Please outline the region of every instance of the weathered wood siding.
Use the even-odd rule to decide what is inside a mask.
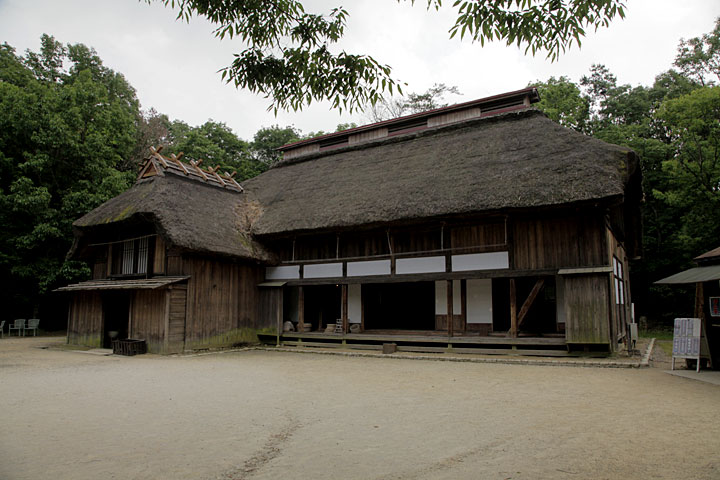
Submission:
[[[610,298],[609,293],[609,282],[606,274],[595,274],[593,275],[569,275],[564,277],[564,299],[566,342],[573,344],[611,344],[610,327],[610,321],[611,317],[609,309]]]
[[[131,297],[131,303],[130,338],[145,339],[150,353],[163,353],[165,347],[166,301],[167,289],[136,290]]]
[[[618,295],[615,288],[615,283],[614,272],[610,274],[611,294],[612,329],[611,333],[613,338],[622,337],[625,333],[627,324],[632,321],[632,304],[629,277],[629,260],[624,245],[618,241],[612,229],[607,228],[608,261],[611,266],[613,257],[617,259],[622,267],[623,285],[622,304],[618,303]]]
[[[155,249],[153,257],[153,261],[152,274],[164,274],[166,270],[166,243],[164,239],[160,234],[155,237]]]
[[[608,265],[605,243],[605,227],[602,215],[589,213],[587,215],[553,218],[520,218],[513,221],[513,235],[512,266],[519,270],[595,266]]]
[[[179,284],[171,286],[168,292],[169,298],[169,307],[167,327],[168,329],[166,342],[165,353],[180,353],[184,350],[185,338],[186,302],[187,298],[187,285]]]
[[[506,226],[504,222],[491,221],[490,222],[466,226],[458,226],[450,228],[450,246],[456,250],[461,250],[457,253],[470,253],[476,248],[487,249],[491,247],[502,247],[506,245]]]
[[[194,256],[182,256],[182,274],[191,276],[188,284],[187,297],[187,310],[185,334],[185,348],[189,349],[231,346],[235,344],[256,341],[256,331],[270,326],[268,321],[257,316],[259,291],[257,286],[264,278],[264,269],[256,266]]]
[[[67,338],[68,344],[98,347],[102,347],[103,331],[103,305],[100,292],[79,292],[73,293],[69,302],[68,321],[68,329]]]

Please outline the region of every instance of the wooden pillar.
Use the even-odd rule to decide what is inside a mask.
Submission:
[[[453,308],[453,280],[447,280],[447,326],[448,336],[454,336]]]
[[[511,320],[510,336],[515,339],[518,335],[518,322],[517,307],[516,290],[515,279],[511,277],[510,281],[510,290],[509,294],[510,300],[510,322]]]
[[[704,290],[704,286],[702,282],[698,282],[696,285],[695,311],[695,317],[700,319],[704,324],[705,318],[705,305]]]
[[[304,291],[303,286],[299,286],[298,289],[298,332],[305,332],[304,311]]]
[[[343,334],[348,332],[348,284],[342,284],[342,324]]]
[[[466,281],[464,278],[461,282],[461,316],[462,320],[461,327],[463,332],[467,332],[467,288]]]

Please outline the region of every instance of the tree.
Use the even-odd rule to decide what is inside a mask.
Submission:
[[[675,64],[680,70],[684,76],[704,86],[714,84],[716,80],[720,80],[720,17],[716,21],[713,31],[700,37],[696,37],[689,40],[681,40],[677,55],[675,60]]]
[[[289,143],[300,140],[303,134],[300,131],[290,126],[282,128],[277,125],[269,127],[263,127],[256,132],[250,146],[251,153],[254,159],[263,165],[263,171],[270,167],[270,166],[281,158],[281,154],[277,152],[277,148]]]
[[[462,95],[457,86],[448,86],[442,83],[436,83],[423,93],[410,93],[405,97],[392,96],[387,98],[383,97],[375,104],[365,110],[365,115],[369,121],[373,123],[390,119],[443,107],[448,105],[444,100],[445,94]]]
[[[589,108],[589,99],[582,95],[580,88],[566,77],[562,76],[559,78],[551,77],[545,82],[538,81],[534,83],[538,90],[540,97],[540,101],[536,106],[552,119],[562,125],[580,132],[586,131],[590,113]]]
[[[383,95],[401,91],[401,83],[391,76],[391,68],[369,56],[333,51],[333,47],[344,35],[348,13],[344,8],[335,8],[325,15],[308,13],[300,0],[255,0],[239,2],[232,0],[156,0],[167,6],[178,7],[178,18],[188,21],[194,16],[204,17],[217,26],[214,32],[217,37],[239,38],[246,46],[222,72],[222,78],[240,87],[272,98],[271,109],[301,109],[314,101],[329,100],[334,108],[352,111],[377,103]],[[554,60],[574,43],[579,46],[587,28],[605,27],[616,17],[624,17],[624,3],[619,0],[458,0],[452,5],[457,12],[456,22],[450,29],[450,37],[469,38],[482,44],[487,41],[499,40],[525,47],[525,52],[546,51],[548,57]],[[442,8],[442,0],[426,0],[428,10]]]
[[[134,149],[139,105],[133,89],[122,76],[105,67],[93,50],[81,45],[63,45],[50,36],[43,34],[41,52],[29,52],[20,58],[11,46],[4,44],[0,49],[0,138],[0,280],[4,287],[0,294],[7,315],[24,316],[37,313],[49,301],[48,292],[57,285],[85,278],[90,272],[85,264],[64,260],[72,238],[72,222],[94,207],[125,190],[134,178],[135,172],[122,169]]]

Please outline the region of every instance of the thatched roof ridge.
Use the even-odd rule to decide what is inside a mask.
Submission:
[[[631,150],[597,140],[560,126],[534,108],[431,129],[416,133],[306,156],[281,163],[263,174],[242,184],[248,196],[263,206],[263,213],[253,224],[252,232],[259,235],[280,235],[304,231],[336,229],[486,212],[554,206],[597,201],[621,201],[631,176],[639,175],[637,158]]]
[[[246,197],[238,190],[221,188],[178,174],[164,174],[141,179],[127,191],[101,205],[73,223],[76,233],[76,241],[94,228],[115,223],[119,224],[140,218],[154,222],[159,234],[163,235],[171,244],[190,251],[236,257],[249,260],[266,261],[272,260],[273,256],[249,234],[249,226],[252,220],[251,215],[260,208],[248,203]]]

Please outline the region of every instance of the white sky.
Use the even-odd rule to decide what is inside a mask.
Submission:
[[[339,46],[349,52],[369,54],[394,68],[394,77],[407,83],[406,91],[423,92],[435,82],[458,86],[463,95],[445,98],[452,103],[470,100],[522,88],[534,81],[564,75],[575,81],[588,72],[592,63],[604,63],[620,82],[635,85],[650,85],[656,75],[671,67],[680,38],[690,38],[709,32],[720,13],[720,0],[626,0],[626,19],[614,21],[610,28],[588,33],[580,50],[576,46],[553,64],[542,53],[535,57],[524,56],[522,50],[497,43],[484,46],[449,38],[448,30],[453,22],[452,0],[445,0],[446,6],[439,12],[424,10],[425,0],[416,0],[416,6],[391,0],[342,1],[338,0],[307,0],[306,9],[317,13],[327,12],[330,7],[343,5],[350,14],[345,38]],[[27,49],[38,50],[41,33],[47,33],[64,43],[80,43],[95,48],[106,66],[124,74],[136,91],[144,109],[152,108],[196,126],[210,119],[227,123],[241,138],[249,140],[261,126],[293,125],[306,133],[319,130],[333,131],[339,122],[367,123],[362,115],[340,115],[326,104],[315,104],[301,112],[279,112],[277,117],[267,110],[269,100],[223,83],[217,71],[231,62],[233,53],[242,50],[242,43],[217,39],[211,34],[212,26],[201,19],[194,19],[188,24],[175,20],[175,13],[161,5],[132,0],[0,0],[0,42],[8,42],[21,54]]]

